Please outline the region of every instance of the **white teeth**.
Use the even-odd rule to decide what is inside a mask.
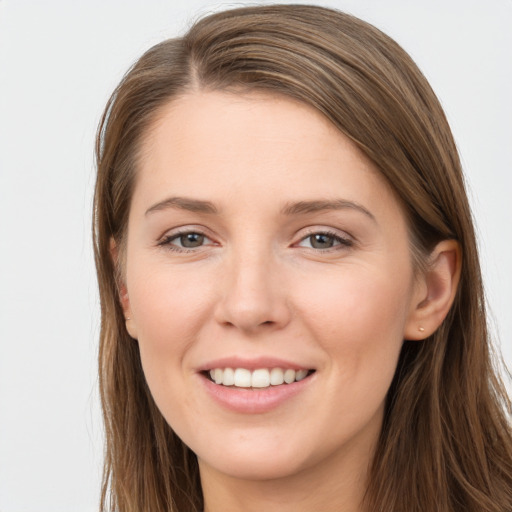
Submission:
[[[296,371],[295,380],[298,381],[302,380],[307,376],[308,372],[307,370],[298,370]]]
[[[223,382],[223,373],[222,369],[216,367],[214,375],[214,380],[216,384],[222,384]]]
[[[252,382],[252,387],[257,388],[264,388],[270,386],[270,375],[268,369],[257,369],[252,373],[252,377],[251,384]]]
[[[226,386],[231,386],[235,384],[234,371],[234,370],[230,368],[225,368],[223,374],[223,380],[222,384]]]
[[[310,371],[302,369],[300,370],[276,368],[269,369],[263,368],[252,371],[242,368],[231,369],[233,368],[216,368],[209,371],[210,379],[217,384],[227,386],[233,386],[245,388],[266,388],[270,386],[278,386],[284,383],[289,384],[300,381],[307,377]]]
[[[296,374],[295,370],[289,369],[287,369],[284,373],[284,381],[288,384],[289,384],[295,381],[295,378]]]
[[[251,373],[248,369],[237,368],[234,372],[234,385],[238,387],[251,387]]]
[[[280,368],[273,368],[270,372],[270,384],[273,385],[280,385],[284,383],[284,377],[283,370]]]

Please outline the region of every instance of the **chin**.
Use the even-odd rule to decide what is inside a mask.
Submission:
[[[223,460],[208,461],[198,457],[200,470],[207,467],[212,470],[233,478],[244,480],[257,481],[276,480],[290,477],[302,471],[307,465],[305,460],[299,460],[295,457],[291,459],[285,456],[260,450],[257,454],[252,452],[246,453],[225,453]]]

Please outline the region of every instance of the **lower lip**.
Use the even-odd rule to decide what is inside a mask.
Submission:
[[[287,402],[306,389],[312,381],[314,374],[300,381],[289,384],[284,384],[276,386],[270,386],[266,388],[244,388],[230,387],[216,384],[201,374],[201,378],[208,394],[219,404],[225,408],[235,412],[246,414],[261,414],[272,410]]]

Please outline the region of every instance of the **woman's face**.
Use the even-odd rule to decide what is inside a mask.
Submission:
[[[397,199],[375,168],[350,141],[313,109],[289,99],[258,94],[240,95],[217,92],[189,93],[165,107],[144,140],[129,219],[123,302],[127,312],[129,332],[138,340],[145,376],[157,406],[180,438],[197,454],[202,472],[218,472],[247,479],[270,479],[348,463],[366,465],[381,426],[385,396],[392,379],[405,332],[420,295],[413,276],[405,218]]]

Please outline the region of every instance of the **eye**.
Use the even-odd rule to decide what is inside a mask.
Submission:
[[[174,250],[187,250],[199,248],[205,245],[211,245],[214,243],[207,236],[199,232],[189,231],[169,235],[163,238],[158,244],[162,246],[166,246]]]
[[[204,244],[205,236],[199,233],[190,232],[192,233],[187,233],[176,236],[172,241],[176,243],[180,246],[186,248],[194,248],[199,247]]]
[[[343,246],[348,247],[352,245],[352,241],[346,238],[344,238],[334,233],[326,232],[320,232],[316,233],[313,233],[302,239],[298,244],[298,246],[303,247],[308,247],[321,250],[331,249],[337,246]]]

